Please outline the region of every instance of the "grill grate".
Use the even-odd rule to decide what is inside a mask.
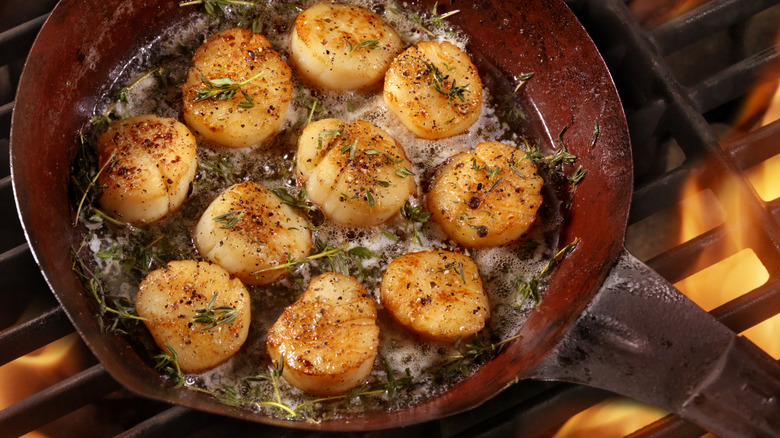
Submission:
[[[637,181],[630,216],[632,225],[657,213],[672,209],[680,200],[683,184],[692,176],[701,176],[717,195],[720,175],[736,174],[748,202],[749,226],[760,233],[750,244],[771,275],[768,283],[711,311],[723,322],[738,333],[780,313],[780,231],[778,227],[780,201],[765,202],[758,198],[741,175],[748,168],[780,152],[776,139],[780,133],[779,121],[727,142],[719,140],[710,122],[719,120],[722,109],[745,94],[765,69],[777,63],[779,50],[773,46],[745,56],[736,49],[732,60],[705,78],[685,83],[665,60],[722,31],[738,34],[744,20],[778,4],[780,0],[717,0],[648,31],[637,22],[623,0],[566,0],[603,52],[623,99],[633,142]],[[93,358],[82,371],[0,412],[0,436],[15,436],[39,428],[56,419],[70,417],[86,410],[99,411],[96,436],[150,437],[174,434],[193,436],[260,432],[269,436],[290,435],[290,431],[196,412],[188,409],[140,399],[120,388]],[[75,331],[50,293],[27,246],[16,214],[0,215],[0,286],[6,303],[0,311],[0,366]],[[571,416],[611,396],[605,391],[575,385],[528,381],[515,385],[480,408],[458,416],[404,429],[409,436],[460,436],[549,435]],[[23,60],[53,1],[25,8],[11,1],[0,21],[0,147],[4,161],[0,165],[0,204],[7,213],[14,208],[8,161],[9,130],[13,99]],[[673,283],[695,272],[690,260],[712,253],[735,253],[723,225],[646,260],[650,266]],[[671,415],[633,434],[639,437],[701,436],[704,431]],[[678,144],[686,158],[681,165],[669,170],[664,158],[670,141]],[[19,317],[30,307],[38,310],[31,318]]]

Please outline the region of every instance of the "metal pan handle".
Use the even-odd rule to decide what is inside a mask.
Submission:
[[[669,283],[625,250],[618,258],[601,289],[552,354],[541,363],[534,373],[535,378],[572,382],[604,389],[650,403],[671,411],[713,433],[724,437],[757,436],[780,437],[780,365],[747,339],[737,335],[684,296]]]

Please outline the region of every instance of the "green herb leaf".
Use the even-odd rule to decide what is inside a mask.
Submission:
[[[231,211],[227,213],[213,217],[212,220],[220,224],[221,224],[220,229],[230,229],[234,227],[240,220],[245,214],[245,210],[241,210]]]
[[[283,188],[274,188],[270,190],[281,199],[283,203],[288,205],[294,208],[307,211],[313,211],[317,208],[307,204],[307,194],[305,186],[302,187],[297,196],[298,197],[294,197],[288,193],[287,189]]]
[[[219,292],[215,292],[205,309],[198,309],[193,317],[193,322],[207,324],[205,327],[201,328],[201,331],[205,331],[213,328],[221,324],[229,324],[233,322],[238,315],[239,309],[229,306],[220,306],[213,308]]]
[[[373,50],[379,48],[378,44],[380,39],[379,38],[361,41],[353,46],[349,40],[349,39],[345,37],[344,40],[347,46],[348,54],[350,56],[352,56],[353,52],[362,48],[367,48]]]
[[[202,74],[198,72],[198,75],[205,86],[195,90],[196,95],[189,99],[194,102],[201,102],[207,100],[230,100],[241,87],[260,77],[264,72],[259,72],[258,74],[242,82],[236,82],[228,78],[218,78],[209,80]],[[251,99],[250,97],[247,101]]]

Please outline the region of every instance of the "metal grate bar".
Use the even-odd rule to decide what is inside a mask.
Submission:
[[[7,408],[0,412],[0,437],[15,437],[36,429],[55,419],[93,402],[118,389],[120,385],[109,375],[101,365],[96,365],[72,377],[50,387],[26,399]]]
[[[58,306],[48,310],[33,319],[0,332],[0,366],[29,353],[73,332],[73,327],[62,308]]]
[[[756,80],[760,78],[760,73],[768,67],[777,63],[780,59],[780,45],[766,49],[740,62],[735,64],[689,89],[689,94],[694,106],[698,112],[705,113],[746,94],[756,84]]]
[[[0,65],[8,64],[11,62],[25,57],[29,51],[40,29],[48,16],[48,14],[46,14],[26,22],[4,32],[0,33]]]
[[[676,51],[694,42],[718,32],[737,22],[754,15],[779,2],[775,0],[752,0],[748,1],[736,0],[713,0],[700,7],[659,26],[652,31],[652,36],[661,54],[667,54]]]
[[[780,138],[780,119],[768,125],[764,126],[753,131],[739,139],[724,146],[726,150],[739,169],[743,171],[779,153],[778,142]]]

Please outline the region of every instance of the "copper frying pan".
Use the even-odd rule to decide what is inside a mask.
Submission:
[[[582,240],[577,249],[554,271],[543,301],[520,330],[521,337],[477,373],[443,395],[419,405],[393,412],[370,412],[316,424],[284,421],[223,405],[200,393],[172,388],[123,337],[101,334],[82,286],[71,268],[71,248],[79,244],[68,194],[70,165],[76,152],[76,132],[85,125],[119,73],[141,46],[147,45],[170,26],[196,12],[191,8],[180,8],[177,1],[141,0],[63,0],[53,11],[34,44],[21,79],[12,121],[11,160],[15,195],[22,222],[32,250],[47,281],[81,335],[110,374],[123,385],[141,395],[215,413],[272,424],[324,430],[365,430],[398,427],[457,413],[486,401],[518,377],[566,380],[608,389],[653,403],[678,414],[721,436],[780,435],[780,371],[775,363],[754,346],[726,329],[626,252],[623,243],[632,185],[632,162],[625,118],[614,85],[596,48],[568,8],[560,0],[486,1],[453,4],[462,12],[449,19],[471,34],[470,51],[508,79],[532,71],[535,77],[516,96],[531,118],[544,142],[551,146],[566,125],[567,145],[589,172],[577,189],[560,241]],[[433,0],[411,1],[422,9],[431,9]],[[599,126],[597,141],[593,143],[594,124]]]

